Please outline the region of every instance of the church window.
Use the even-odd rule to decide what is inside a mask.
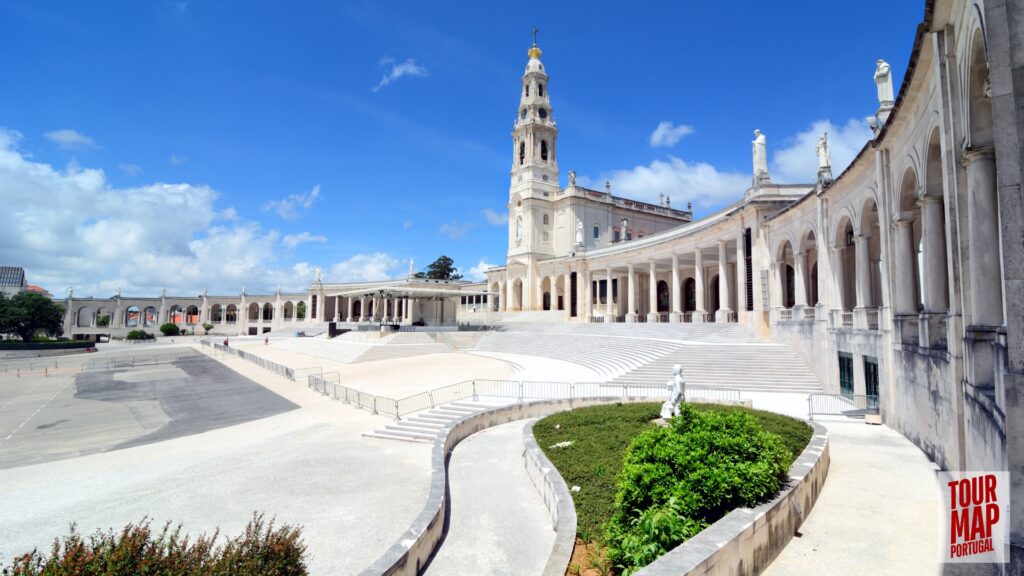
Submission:
[[[595,239],[599,239],[600,237],[600,229],[599,225],[595,224],[593,227],[593,238]]]
[[[543,224],[546,225],[544,226],[549,225],[549,217],[546,213],[544,216],[543,214]]]
[[[548,147],[546,141],[547,140],[542,140],[541,143],[541,158],[543,161],[547,161],[548,157]]]
[[[525,119],[527,115],[527,109],[525,108],[524,107],[521,111],[520,115],[522,119]]]
[[[519,156],[519,160],[520,164],[524,164],[525,160],[525,142],[520,142]]]
[[[621,239],[621,234],[620,230],[616,228],[616,229],[613,230],[613,243],[618,243]]]
[[[544,95],[544,86],[541,82],[539,85],[538,83],[538,95],[541,97],[545,96]]]
[[[543,119],[547,117],[547,111],[545,108],[541,108],[538,110],[538,114],[541,119]]]
[[[529,84],[525,85],[525,96],[528,97],[529,97]]]

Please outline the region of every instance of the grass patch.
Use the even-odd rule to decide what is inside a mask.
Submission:
[[[651,421],[659,416],[661,403],[640,403],[596,406],[557,413],[540,420],[534,426],[533,431],[538,444],[555,466],[570,488],[575,485],[581,486],[581,491],[572,493],[578,518],[578,533],[583,541],[603,541],[604,523],[614,512],[617,476],[622,467],[624,454],[631,440],[641,431],[653,425]],[[550,448],[556,443],[572,441],[570,447]]]
[[[639,403],[587,407],[551,415],[537,422],[533,431],[538,444],[557,469],[570,488],[575,485],[580,486],[580,491],[572,493],[578,518],[578,535],[586,542],[604,542],[604,525],[614,514],[618,475],[622,469],[625,452],[633,438],[642,431],[656,425],[651,422],[659,417],[661,403]],[[737,406],[727,406],[711,404],[692,404],[697,410],[742,411],[752,414],[764,430],[779,436],[794,458],[801,453],[813,434],[811,428],[799,420],[774,413]],[[551,448],[563,442],[573,442],[568,446]]]

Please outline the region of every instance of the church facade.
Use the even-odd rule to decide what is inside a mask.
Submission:
[[[1012,540],[1019,561],[1024,540],[1024,253],[1024,214],[1021,188],[1024,141],[1024,7],[1020,3],[928,0],[902,84],[895,92],[888,63],[875,62],[874,87],[865,73],[865,90],[878,90],[879,107],[871,120],[874,136],[844,171],[832,178],[825,141],[819,148],[820,171],[804,186],[775,185],[767,171],[761,135],[755,138],[753,184],[732,205],[696,222],[680,220],[668,229],[615,242],[549,246],[536,241],[539,220],[555,199],[577,194],[573,181],[561,189],[549,147],[549,164],[529,167],[514,156],[510,194],[510,240],[507,264],[487,272],[487,285],[499,314],[556,315],[572,322],[741,322],[770,340],[788,343],[803,354],[829,392],[878,395],[884,422],[908,437],[944,469],[1011,470],[1013,479]],[[528,159],[538,138],[555,139],[554,124],[534,127],[530,120],[535,106],[551,106],[522,96],[515,137],[522,134]],[[547,82],[538,50],[531,49],[523,85]],[[590,218],[584,209],[556,224],[564,229],[581,220],[585,241],[590,233]]]

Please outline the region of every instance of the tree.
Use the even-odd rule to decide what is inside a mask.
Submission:
[[[305,319],[306,307],[305,302],[299,302],[296,306],[296,315],[297,319]]]
[[[214,325],[208,322],[205,323],[201,325],[204,330],[204,333],[207,334],[214,328]]]
[[[97,326],[101,327],[105,327],[109,326],[111,318],[110,315],[102,315],[97,317]]]
[[[52,336],[60,333],[62,329],[64,310],[63,306],[40,294],[29,292],[20,292],[9,299],[5,298],[0,299],[0,332],[16,332],[25,342],[29,342],[37,332],[41,330]]]
[[[448,257],[443,255],[426,267],[424,272],[415,273],[415,278],[424,279],[449,280],[458,280],[463,277],[454,266],[454,261]]]

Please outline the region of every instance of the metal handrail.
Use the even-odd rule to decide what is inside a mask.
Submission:
[[[834,415],[855,418],[862,418],[867,414],[878,414],[879,406],[877,395],[833,394],[816,393],[808,395],[808,419],[813,420],[813,415]]]

